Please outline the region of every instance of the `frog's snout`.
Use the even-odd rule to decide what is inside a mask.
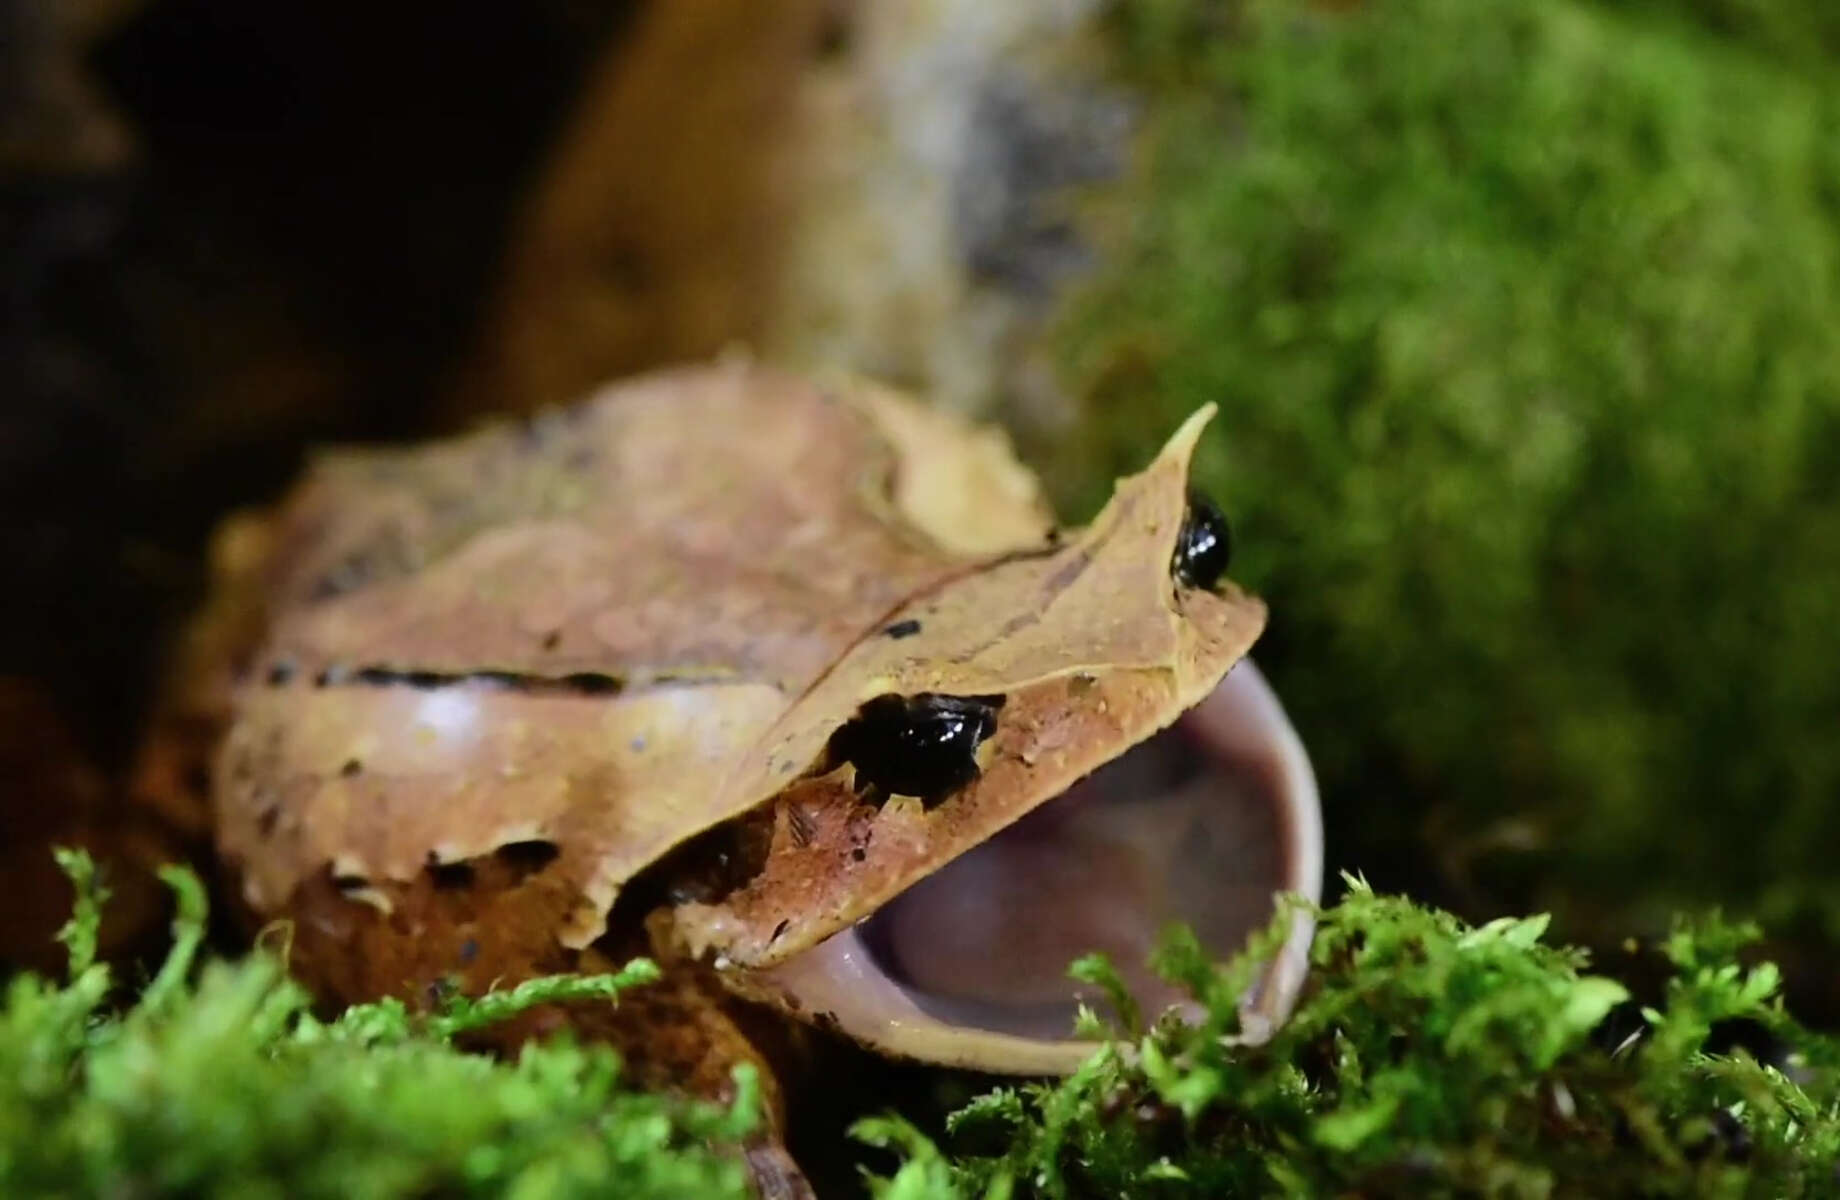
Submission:
[[[770,972],[776,983],[811,1008],[831,1013],[844,1032],[894,1053],[991,1070],[1038,1072],[1071,1068],[1091,1047],[1067,1039],[1078,1003],[1101,1004],[1103,998],[1067,978],[1068,963],[1092,949],[1106,952],[1150,1015],[1186,999],[1147,968],[1146,957],[1162,930],[1175,921],[1188,923],[1211,953],[1227,957],[1272,919],[1276,894],[1320,895],[1323,849],[1318,792],[1308,755],[1275,694],[1250,660],[1242,660],[1210,694],[1178,721],[897,896],[874,915]],[[1307,912],[1295,912],[1288,939],[1241,1005],[1242,1035],[1261,1042],[1291,1009],[1305,972],[1313,924]]]

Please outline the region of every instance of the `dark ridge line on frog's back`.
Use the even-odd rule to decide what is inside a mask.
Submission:
[[[692,673],[648,675],[642,684],[606,672],[576,672],[560,675],[498,670],[446,671],[373,664],[355,667],[336,664],[321,669],[308,680],[313,687],[402,687],[424,692],[469,685],[526,695],[612,696],[643,687],[692,685],[709,680]],[[967,563],[963,572],[953,572],[895,607],[878,623],[880,633],[897,641],[921,632],[923,623],[913,618],[894,620],[896,613],[943,589],[969,571],[986,569],[1009,562],[1050,556],[1065,548],[1061,529],[1050,527],[1041,546],[1013,550],[980,563]],[[292,663],[282,660],[271,663],[262,673],[263,683],[272,688],[286,687],[302,678],[302,672]],[[545,648],[551,648],[558,639],[553,633],[544,640]],[[1082,559],[1073,574],[1086,565]]]
[[[612,696],[628,690],[628,680],[605,672],[574,672],[558,676],[498,670],[446,671],[394,667],[374,664],[352,668],[334,664],[319,671],[308,680],[314,688],[343,687],[406,688],[422,692],[464,686],[534,695]],[[302,678],[301,672],[284,662],[271,665],[262,676],[267,686],[275,688],[287,686]],[[646,683],[696,683],[694,676],[678,679],[660,676]]]

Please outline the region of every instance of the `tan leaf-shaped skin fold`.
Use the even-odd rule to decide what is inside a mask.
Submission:
[[[451,980],[474,992],[546,971],[594,968],[638,952],[661,958],[671,982],[648,997],[568,1019],[621,1045],[643,1077],[719,1091],[730,1061],[756,1055],[759,1010],[724,999],[729,993],[799,1010],[763,972],[873,912],[882,902],[1171,722],[1213,689],[1262,629],[1264,606],[1231,586],[1177,589],[1169,566],[1186,510],[1188,459],[1209,413],[1197,413],[1086,529],[1057,535],[1036,483],[998,437],[857,379],[813,382],[736,361],[657,374],[610,387],[576,407],[417,449],[328,453],[258,530],[241,520],[234,596],[211,609],[261,633],[215,663],[195,663],[183,693],[221,696],[231,716],[212,771],[215,841],[255,919],[290,921],[294,967],[327,997],[348,1001],[391,993],[426,1002]],[[891,691],[1003,697],[976,780],[937,803],[865,797],[826,746],[864,701]]]
[[[664,375],[612,389],[577,409],[411,452],[351,453],[324,458],[278,516],[277,549],[266,579],[272,627],[237,701],[238,714],[219,761],[218,838],[225,855],[241,864],[249,903],[270,912],[318,870],[346,879],[409,881],[431,863],[463,862],[513,842],[550,841],[561,853],[554,868],[579,894],[557,936],[572,949],[598,938],[619,886],[674,845],[759,803],[727,782],[792,703],[908,598],[983,561],[941,549],[900,508],[903,442],[886,437],[875,415],[891,401],[867,388],[826,390],[760,369],[732,365]],[[990,489],[1003,524],[1044,536],[1051,522],[1034,489]]]
[[[941,583],[900,608],[893,620],[918,622],[918,632],[898,640],[884,637],[862,640],[782,716],[724,786],[743,812],[792,774],[820,760],[825,741],[864,701],[885,693],[997,694],[1007,698],[979,778],[931,812],[912,804],[887,805],[873,815],[856,802],[847,772],[834,771],[785,786],[776,803],[771,848],[758,875],[718,904],[682,904],[671,921],[693,956],[715,952],[737,967],[771,967],[861,918],[925,873],[988,837],[1170,722],[1207,695],[1263,629],[1264,607],[1236,590],[1176,592],[1168,564],[1187,506],[1187,461],[1207,414],[1190,419],[1146,472],[1124,481],[1094,524],[1052,551],[1012,557]]]

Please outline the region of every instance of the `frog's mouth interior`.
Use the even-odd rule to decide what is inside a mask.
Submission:
[[[1170,726],[896,897],[873,915],[774,972],[808,1003],[816,997],[848,1032],[897,1052],[947,1060],[990,1060],[953,1041],[971,1035],[1062,1041],[1069,1038],[1077,1005],[1103,999],[1067,976],[1070,961],[1092,949],[1106,952],[1151,1016],[1185,998],[1148,969],[1145,958],[1169,923],[1186,921],[1212,953],[1229,956],[1272,919],[1275,893],[1291,890],[1315,898],[1320,890],[1321,834],[1315,781],[1306,754],[1275,696],[1250,661],[1242,661],[1209,696]],[[1300,977],[1310,927],[1301,917],[1293,938],[1242,1011],[1267,1023],[1287,1010]]]

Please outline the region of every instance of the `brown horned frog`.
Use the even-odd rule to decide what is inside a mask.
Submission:
[[[194,633],[180,694],[210,738],[209,826],[223,865],[254,918],[290,922],[292,968],[331,1002],[482,991],[548,972],[607,970],[645,954],[664,967],[663,982],[521,1024],[518,1037],[566,1022],[618,1046],[639,1081],[721,1095],[735,1062],[758,1062],[779,1110],[759,1031],[789,1016],[894,1056],[1024,1075],[1064,1072],[1092,1049],[1069,1035],[1080,994],[1065,969],[1080,952],[1108,950],[1147,1001],[1177,1001],[1138,965],[1162,925],[1185,919],[1221,954],[1269,919],[1275,891],[1317,892],[1322,848],[1310,765],[1280,706],[1244,655],[1264,626],[1265,606],[1225,579],[1226,523],[1187,482],[1190,454],[1211,412],[1196,413],[1084,530],[1056,531],[1037,486],[1001,437],[858,380],[821,385],[747,364],[672,370],[610,387],[578,406],[416,449],[328,453],[274,512],[233,521],[219,538],[219,594]],[[1243,1006],[1249,1038],[1283,1017],[1299,983],[1310,924],[1300,915],[1291,940]],[[797,1173],[771,1154],[754,1158],[763,1190],[798,1188]],[[151,777],[180,753],[154,744]]]

